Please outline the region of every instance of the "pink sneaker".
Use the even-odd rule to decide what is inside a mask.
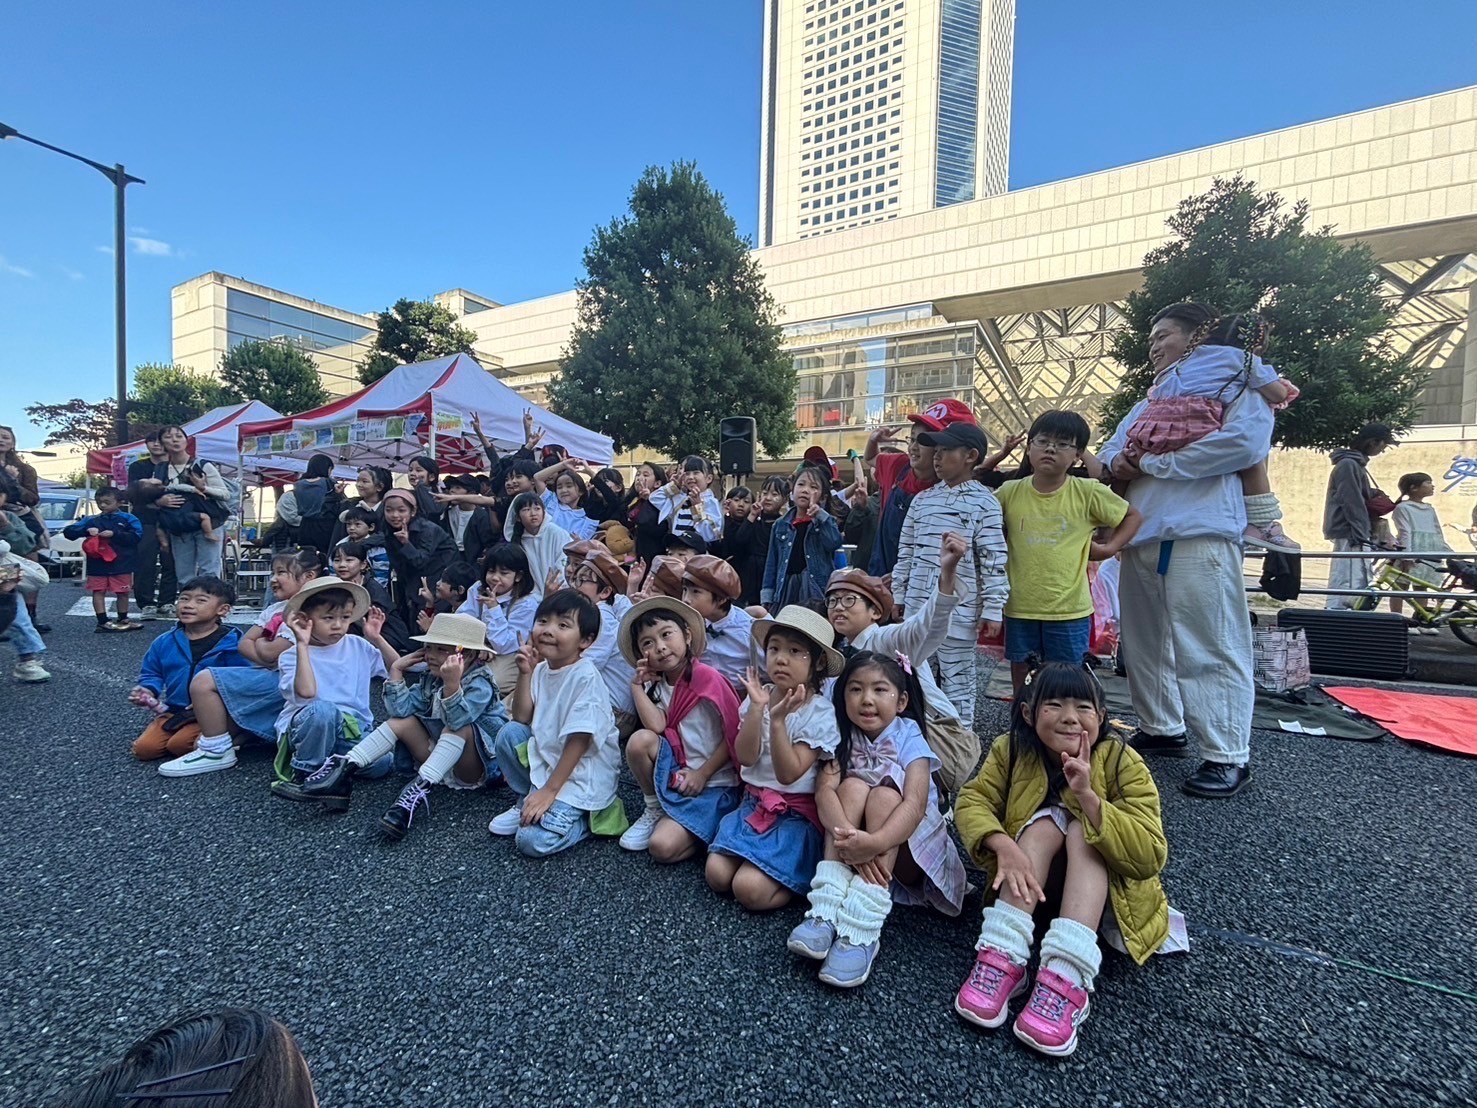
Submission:
[[[1285,533],[1279,521],[1274,520],[1264,526],[1248,523],[1243,533],[1243,541],[1247,545],[1290,552],[1297,552],[1301,550],[1301,545]]]
[[[979,1026],[991,1029],[1000,1027],[1007,1020],[1009,1001],[1024,992],[1026,967],[1014,964],[1002,951],[992,947],[986,947],[978,951],[976,961],[967,980],[958,991],[954,1004],[955,1012],[966,1020]]]
[[[1056,973],[1042,968],[1038,973],[1030,999],[1013,1026],[1016,1037],[1035,1050],[1056,1057],[1066,1057],[1073,1053],[1077,1045],[1077,1030],[1089,1013],[1089,999],[1087,993]]]

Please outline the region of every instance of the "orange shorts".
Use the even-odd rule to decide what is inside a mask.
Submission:
[[[197,723],[188,723],[170,735],[165,729],[166,716],[155,719],[133,743],[132,750],[135,757],[143,761],[155,760],[166,757],[179,757],[194,750],[201,731]]]

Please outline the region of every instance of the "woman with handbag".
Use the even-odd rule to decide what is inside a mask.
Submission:
[[[1367,470],[1368,461],[1396,443],[1392,429],[1385,424],[1367,423],[1355,434],[1347,448],[1335,450],[1331,456],[1333,466],[1326,494],[1323,535],[1333,543],[1334,552],[1368,550],[1389,544],[1390,539],[1389,525],[1385,518],[1395,509],[1395,503],[1374,484]],[[1338,558],[1330,560],[1329,589],[1364,590],[1370,587],[1372,560],[1367,558]],[[1352,595],[1330,595],[1325,606],[1331,610],[1350,610],[1359,597]]]

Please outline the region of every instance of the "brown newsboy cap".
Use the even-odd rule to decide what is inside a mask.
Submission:
[[[680,600],[682,592],[682,565],[679,559],[663,555],[653,558],[648,572],[642,584],[641,593],[642,598],[659,595],[663,595]]]
[[[563,553],[567,556],[588,559],[595,553],[603,552],[607,554],[611,553],[604,543],[598,540],[590,539],[574,539],[562,547]]]
[[[714,555],[698,555],[689,559],[684,566],[683,579],[721,598],[726,597],[729,601],[737,600],[742,592],[742,585],[738,574],[728,562]]]
[[[881,578],[869,575],[855,567],[835,570],[828,580],[826,590],[827,594],[837,590],[848,590],[859,594],[878,610],[882,619],[890,618],[894,604],[894,598],[888,586]]]
[[[628,574],[613,555],[601,548],[586,555],[585,562],[619,595],[625,595],[628,583]]]

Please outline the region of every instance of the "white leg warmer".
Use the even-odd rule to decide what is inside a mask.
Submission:
[[[1283,515],[1277,495],[1271,493],[1243,496],[1248,523],[1259,525],[1265,525],[1280,519]]]
[[[388,723],[382,723],[361,738],[347,755],[349,761],[358,767],[366,768],[393,750],[397,740]]]
[[[419,770],[419,776],[425,781],[433,784],[442,782],[450,772],[465,750],[466,739],[450,731],[443,731],[435,743],[429,755]]]
[[[853,880],[847,888],[835,922],[838,937],[854,945],[866,946],[878,941],[883,924],[892,906],[892,898],[888,888],[871,884],[858,878]]]
[[[810,909],[805,913],[808,917],[835,924],[850,884],[857,879],[849,867],[838,861],[823,860],[818,864],[809,893]]]
[[[984,909],[981,932],[976,945],[977,950],[989,947],[999,950],[1017,965],[1025,965],[1029,960],[1031,947],[1034,936],[1034,922],[1030,914],[1007,903],[998,901]]]
[[[1059,917],[1053,921],[1041,944],[1041,965],[1091,993],[1101,962],[1101,953],[1095,931],[1075,921]]]

